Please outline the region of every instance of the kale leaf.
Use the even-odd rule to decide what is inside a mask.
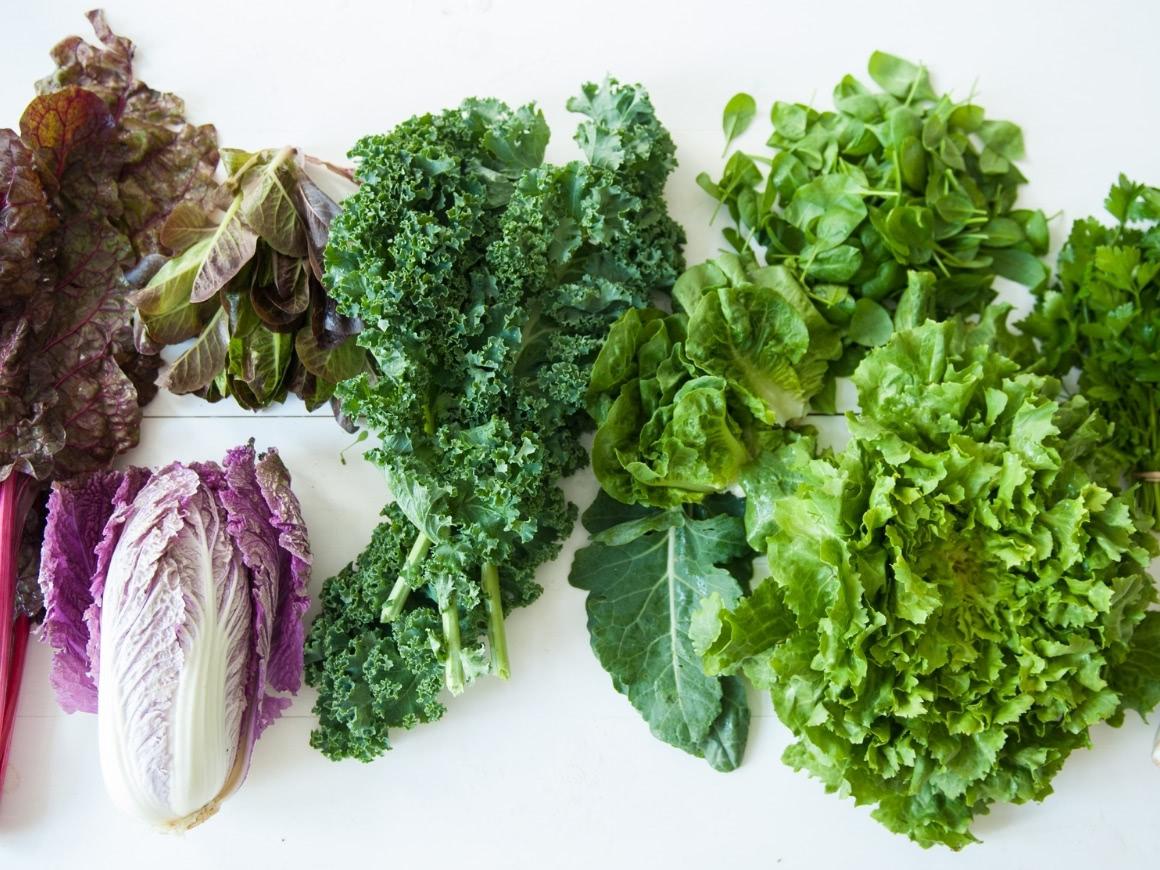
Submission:
[[[587,116],[575,136],[588,159],[557,166],[542,164],[549,129],[532,105],[514,110],[496,100],[468,100],[456,109],[412,118],[385,135],[366,136],[352,151],[361,185],[332,223],[325,256],[326,278],[340,314],[362,321],[358,343],[371,357],[373,369],[338,386],[343,413],[380,438],[369,456],[385,473],[395,500],[371,547],[391,550],[390,559],[367,552],[354,566],[326,582],[323,610],[311,630],[309,680],[320,688],[314,744],[332,757],[372,758],[388,748],[388,729],[437,718],[442,713],[431,678],[435,662],[452,694],[462,691],[477,675],[510,673],[503,615],[539,595],[534,570],[558,552],[576,517],[558,482],[587,463],[579,438],[589,423],[582,407],[589,372],[610,323],[627,309],[646,306],[651,293],[671,285],[682,268],[683,232],[666,214],[662,185],[675,164],[673,145],[640,86],[587,85],[568,107]],[[348,613],[345,602],[361,598],[375,605]]]
[[[724,606],[735,606],[744,588],[729,568],[740,571],[742,581],[747,579],[749,549],[745,541],[741,501],[731,496],[717,497],[702,508],[658,510],[620,505],[602,491],[582,519],[593,539],[576,553],[569,577],[572,585],[589,593],[586,604],[592,648],[615,685],[644,717],[655,737],[709,762],[716,770],[731,771],[740,764],[748,735],[749,711],[743,683],[736,677],[706,676],[689,634],[700,601],[710,596]]]

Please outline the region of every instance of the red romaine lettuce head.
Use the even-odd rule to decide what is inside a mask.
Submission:
[[[289,473],[274,451],[256,457],[252,444],[230,450],[223,463],[173,464],[157,472],[140,469],[100,472],[53,484],[39,579],[46,603],[45,632],[53,650],[52,684],[63,709],[98,712],[105,783],[118,804],[157,826],[185,828],[205,819],[244,780],[255,740],[289,703],[302,681],[303,629],[311,557],[298,501],[291,490]],[[144,739],[160,732],[165,740]],[[188,716],[190,703],[200,715]]]
[[[73,36],[52,51],[59,69],[37,85],[39,93],[21,117],[20,133],[0,132],[0,481],[17,471],[43,481],[100,468],[139,439],[140,405],[152,397],[159,360],[134,347],[128,273],[159,247],[160,226],[179,200],[203,196],[211,189],[218,155],[213,127],[188,125],[180,98],[150,89],[132,76],[132,43],[111,33],[101,12],[88,15],[103,46],[92,46]]]

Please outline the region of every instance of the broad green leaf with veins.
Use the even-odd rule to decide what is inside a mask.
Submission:
[[[736,602],[742,591],[737,579],[722,566],[748,553],[742,522],[735,509],[699,518],[677,507],[664,512],[638,510],[626,524],[607,525],[607,516],[614,514],[609,496],[601,494],[583,518],[587,529],[595,535],[591,543],[577,552],[568,578],[572,585],[589,593],[587,600],[588,624],[593,650],[615,685],[641,714],[656,737],[696,756],[706,758],[717,770],[730,771],[740,763],[747,735],[749,715],[742,684],[735,678],[710,677],[704,673],[688,632],[697,604],[709,594],[727,604]],[[665,528],[645,531],[636,538],[618,532],[631,522],[634,534],[644,528],[638,522],[645,517],[666,517]]]

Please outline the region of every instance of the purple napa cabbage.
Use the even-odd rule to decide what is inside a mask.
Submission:
[[[288,705],[301,684],[310,553],[299,504],[291,490],[289,473],[274,450],[257,457],[251,445],[231,449],[222,463],[173,464],[154,473],[144,469],[101,472],[53,485],[39,577],[46,601],[45,634],[54,651],[52,683],[64,710],[97,712],[103,775],[115,803],[158,827],[185,829],[205,820],[245,780],[254,742]]]

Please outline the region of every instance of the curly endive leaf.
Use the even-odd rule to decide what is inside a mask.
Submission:
[[[1057,380],[1027,371],[1010,355],[1024,345],[1003,326],[1007,309],[987,309],[978,325],[932,321],[899,333],[867,356],[854,374],[862,414],[850,417],[851,441],[839,455],[815,458],[798,443],[777,451],[745,485],[762,496],[747,514],[750,538],[766,546],[771,577],[736,607],[698,620],[698,639],[710,672],[743,672],[772,691],[775,711],[796,735],[783,760],[818,777],[828,789],[875,805],[874,818],[923,845],[943,844],[958,849],[974,841],[970,823],[998,801],[1043,800],[1071,751],[1090,745],[1090,728],[1103,720],[1118,725],[1127,709],[1148,710],[1160,700],[1156,671],[1160,656],[1156,588],[1146,569],[1160,548],[1101,458],[1110,429],[1081,396],[1065,397]]]

